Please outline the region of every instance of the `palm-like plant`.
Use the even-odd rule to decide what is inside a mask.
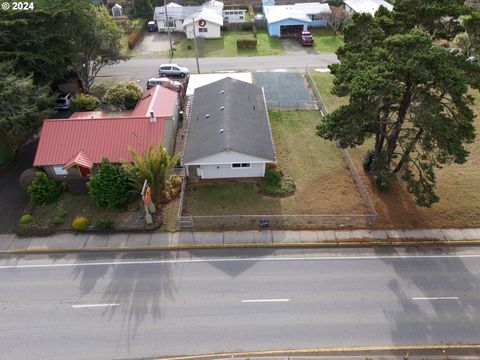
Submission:
[[[139,154],[134,148],[129,145],[129,151],[133,159],[133,162],[123,161],[123,168],[131,177],[134,183],[134,184],[140,191],[146,179],[151,188],[152,200],[156,202],[160,201],[171,177],[173,168],[179,159],[179,155],[170,156],[162,144],[159,144],[156,149],[150,146],[145,150],[144,148]]]

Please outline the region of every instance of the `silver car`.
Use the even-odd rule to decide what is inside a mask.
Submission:
[[[175,76],[182,77],[182,78],[189,74],[189,69],[185,67],[180,66],[176,64],[162,64],[161,66],[160,64],[159,72],[158,72],[161,77],[170,76]]]

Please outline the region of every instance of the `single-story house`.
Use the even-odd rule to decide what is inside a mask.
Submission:
[[[190,18],[185,19],[183,23],[183,27],[185,30],[186,35],[188,39],[193,39],[194,37],[213,38],[221,38],[221,26],[223,26],[223,16],[208,8],[203,8],[201,11],[195,14]]]
[[[344,7],[346,12],[351,14],[356,12],[359,13],[370,13],[373,17],[381,5],[386,8],[390,11],[394,10],[393,9],[393,5],[383,0],[344,0]]]
[[[209,179],[264,177],[266,164],[277,162],[263,89],[243,81],[228,77],[201,87],[196,88],[194,95],[182,162],[187,176]]]
[[[301,31],[305,31],[309,27],[327,27],[327,21],[326,17],[331,14],[331,10],[328,4],[322,3],[298,3],[291,5],[270,5],[273,1],[263,3],[263,9],[267,23],[267,25],[270,36],[283,37],[294,35]]]
[[[128,145],[139,151],[151,145],[158,146],[161,142],[170,153],[173,149],[178,120],[178,93],[172,90],[157,85],[144,93],[133,111],[111,114],[104,112],[88,112],[74,113],[69,119],[50,119],[44,120],[33,165],[44,169],[49,176],[56,179],[71,178],[82,178],[86,180],[88,175],[95,172],[96,167],[101,161],[104,156],[114,163],[132,159],[128,150]]]

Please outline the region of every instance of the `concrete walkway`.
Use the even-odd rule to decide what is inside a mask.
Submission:
[[[256,247],[287,247],[310,246],[368,246],[397,245],[446,244],[458,245],[465,244],[480,244],[480,228],[468,229],[436,229],[414,230],[373,230],[311,231],[279,231],[273,230],[251,231],[199,232],[158,233],[113,233],[109,234],[87,233],[67,233],[46,237],[36,237],[30,238],[18,237],[14,234],[0,235],[0,253],[30,252],[96,251],[119,250],[146,250],[201,248]]]

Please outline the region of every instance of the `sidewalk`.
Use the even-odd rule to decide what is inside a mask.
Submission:
[[[36,237],[30,238],[18,237],[14,234],[0,234],[0,253],[57,252],[139,250],[185,249],[193,248],[276,247],[325,246],[365,246],[438,244],[439,245],[469,245],[480,244],[480,228],[468,229],[435,229],[413,230],[373,230],[309,231],[281,231],[273,230],[251,231],[199,232],[153,233],[113,233],[109,234],[87,233],[67,233],[46,237]]]

